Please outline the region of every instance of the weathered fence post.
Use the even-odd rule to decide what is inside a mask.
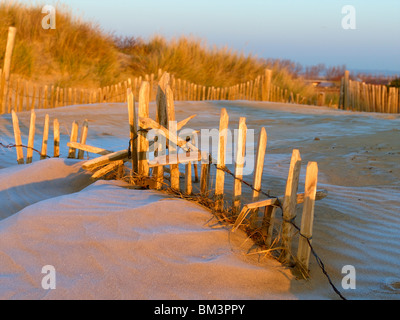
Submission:
[[[8,32],[7,42],[5,54],[4,59],[4,65],[3,69],[5,85],[6,92],[5,94],[5,98],[2,103],[2,109],[5,113],[6,103],[8,101],[9,89],[9,85],[10,75],[11,65],[12,55],[14,47],[15,42],[15,38],[17,30],[15,27],[9,27]]]
[[[88,120],[86,119],[83,124],[82,127],[80,139],[80,143],[82,144],[86,144],[87,137],[88,131]],[[78,159],[83,159],[84,155],[84,150],[79,150],[78,153]]]
[[[300,266],[307,274],[308,272],[309,261],[311,249],[308,242],[311,244],[312,233],[314,216],[314,210],[316,195],[317,186],[318,170],[318,166],[316,162],[309,162],[307,166],[305,185],[304,201],[302,217],[301,224],[300,235],[298,248],[297,259],[300,264]]]
[[[135,107],[135,102],[134,95],[131,89],[127,89],[127,95],[128,113],[130,132],[130,143],[132,162],[132,169],[133,173],[137,173],[138,171],[138,163],[137,144],[137,134],[137,129],[138,131],[137,124],[137,117]]]
[[[49,115],[47,114],[46,113],[44,127],[43,132],[43,136],[41,152],[41,156],[40,158],[41,160],[46,159],[47,155],[48,138],[49,128]]]
[[[26,162],[27,164],[32,163],[33,157],[34,140],[35,136],[35,127],[36,115],[34,109],[32,109],[31,112],[30,125],[28,141],[27,158]]]
[[[200,187],[200,191],[202,195],[208,195],[210,179],[210,166],[211,160],[209,155],[206,160],[202,158],[201,165]]]
[[[57,158],[59,157],[60,153],[60,136],[59,123],[57,119],[54,119],[53,122],[53,129],[54,147],[54,157]]]
[[[79,127],[77,122],[75,120],[72,124],[72,128],[70,138],[70,142],[77,142],[78,137],[78,133]],[[76,157],[76,149],[71,147],[69,149],[68,159],[69,158],[75,159]]]
[[[283,206],[283,213],[282,236],[282,261],[289,263],[291,259],[291,244],[293,232],[292,220],[296,217],[297,195],[299,179],[300,172],[301,166],[301,159],[299,150],[294,149],[292,155],[289,172],[288,176],[287,181]]]
[[[149,144],[147,138],[147,131],[143,131],[148,128],[139,128],[142,130],[138,132],[138,173],[142,179],[149,176],[149,168],[147,160],[147,153],[149,148]],[[140,88],[139,95],[139,99],[138,114],[139,118],[149,118],[149,107],[150,89],[150,85],[148,81],[143,81]]]
[[[224,171],[225,167],[225,162],[227,141],[228,129],[229,117],[227,112],[224,107],[221,111],[219,130],[218,156],[217,165],[216,177],[215,190],[215,199],[216,205],[215,209],[217,212],[223,210],[223,204],[225,173]]]
[[[239,121],[238,135],[236,156],[235,167],[235,177],[238,178],[234,180],[233,200],[232,211],[234,215],[240,212],[241,206],[242,180],[243,176],[243,170],[245,158],[246,135],[247,133],[246,118],[241,117]]]
[[[12,118],[14,133],[15,143],[16,147],[17,159],[17,163],[20,164],[24,164],[24,158],[22,146],[21,135],[20,131],[19,122],[17,115],[13,109],[12,111]]]
[[[349,72],[347,69],[345,72],[344,78],[343,97],[343,108],[344,110],[348,110],[350,105],[350,97],[349,78]]]
[[[260,193],[262,181],[262,175],[263,173],[265,156],[267,143],[267,136],[266,129],[262,126],[260,133],[258,143],[256,159],[254,171],[253,182],[253,187],[254,189],[252,195],[252,201],[254,202],[259,200]],[[252,211],[250,219],[252,227],[257,223],[258,215],[258,208]]]

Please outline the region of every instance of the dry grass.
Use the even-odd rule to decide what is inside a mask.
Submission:
[[[41,22],[44,16],[41,12],[41,6],[20,4],[18,2],[0,1],[0,63],[3,63],[8,27],[14,25],[17,29],[16,42],[13,57],[11,72],[30,79],[42,81],[46,78],[58,83],[66,82],[83,85],[102,84],[113,82],[118,71],[118,52],[114,47],[112,37],[106,34],[95,24],[73,17],[70,11],[65,7],[57,8],[56,30],[44,30],[41,26]]]
[[[252,55],[245,55],[227,48],[210,47],[205,41],[191,37],[182,37],[168,41],[164,38],[157,35],[147,41],[131,37],[117,38],[105,32],[96,24],[75,17],[66,6],[57,6],[56,30],[45,30],[40,26],[44,15],[41,11],[42,5],[28,5],[15,2],[0,0],[0,66],[3,62],[8,26],[15,26],[17,30],[16,44],[12,64],[12,72],[35,82],[65,86],[96,88],[125,80],[129,77],[142,76],[153,73],[157,75],[159,69],[165,70],[184,80],[207,86],[226,87],[249,81],[264,73],[266,67],[273,68],[273,83],[278,86],[301,96],[310,97],[314,95],[312,88],[294,75],[284,61],[260,59]]]

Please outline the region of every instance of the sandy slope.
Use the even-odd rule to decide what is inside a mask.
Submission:
[[[211,217],[206,211],[192,204],[176,200],[167,200],[157,193],[124,189],[111,183],[98,183],[86,188],[87,178],[73,162],[58,160],[35,162],[30,170],[15,165],[15,150],[0,150],[0,182],[1,217],[12,216],[0,222],[0,283],[0,298],[48,298],[78,296],[80,291],[86,298],[104,297],[127,298],[301,298],[336,299],[335,295],[313,259],[311,263],[311,280],[307,282],[294,280],[288,271],[267,260],[260,264],[244,260],[241,236],[232,241],[228,230],[208,228],[205,224]],[[322,108],[266,103],[234,102],[202,103],[178,102],[176,106],[177,119],[181,120],[195,112],[199,115],[189,123],[193,129],[217,127],[221,107],[228,108],[231,129],[236,128],[240,116],[247,116],[247,126],[258,131],[264,125],[268,133],[268,146],[262,187],[277,195],[283,191],[292,149],[299,148],[303,159],[301,179],[303,185],[306,161],[319,161],[319,187],[329,190],[329,197],[317,203],[313,242],[336,285],[341,289],[341,268],[345,265],[355,265],[357,272],[357,289],[343,292],[347,298],[394,299],[400,298],[400,244],[400,186],[399,179],[400,141],[399,116],[346,112]],[[89,144],[113,150],[127,148],[127,111],[124,105],[114,104],[99,106],[80,106],[48,110],[51,118],[58,117],[62,128],[61,153],[65,156],[69,129],[73,120],[89,119]],[[57,290],[47,294],[37,287],[41,280],[40,268],[52,261],[59,273]],[[13,138],[10,116],[0,117],[0,142],[11,143]],[[24,142],[29,128],[29,114],[21,113],[20,118]],[[34,145],[40,149],[40,128]],[[44,119],[44,112],[39,110],[38,123]],[[232,182],[227,178],[227,191],[232,190]]]
[[[198,206],[178,199],[170,199],[158,193],[120,188],[117,183],[98,182],[78,193],[53,198],[27,207],[2,223],[0,228],[1,238],[1,265],[2,275],[0,297],[19,299],[64,299],[189,299],[286,298],[289,285],[288,274],[279,271],[279,265],[273,261],[256,265],[247,260],[237,245],[245,239],[237,234],[232,241],[226,229],[210,227],[214,222],[209,213]],[[43,276],[40,272],[43,265],[54,265],[57,273],[57,289],[49,292],[42,289],[40,285]]]

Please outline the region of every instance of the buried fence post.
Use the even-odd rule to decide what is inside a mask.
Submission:
[[[256,157],[255,168],[253,179],[253,187],[254,189],[252,195],[252,201],[254,202],[259,200],[260,193],[262,180],[262,175],[263,173],[265,156],[267,143],[267,136],[266,129],[262,126],[260,133],[258,143],[257,153]],[[258,209],[254,209],[251,214],[250,219],[252,227],[256,225],[258,218]]]
[[[14,110],[12,112],[12,118],[14,133],[16,149],[17,156],[17,160],[18,164],[24,164],[24,158],[22,146],[21,135],[20,130],[18,117]]]
[[[282,235],[282,258],[283,262],[289,263],[291,259],[291,243],[293,231],[292,221],[296,216],[297,194],[298,189],[299,177],[301,166],[301,159],[299,150],[294,149],[292,155],[285,193],[283,205],[283,212]]]
[[[272,243],[273,230],[275,217],[276,212],[278,207],[274,206],[266,206],[264,212],[263,225],[263,229],[266,233],[266,237],[265,244],[268,248],[271,247]]]
[[[208,194],[210,179],[210,170],[211,156],[208,156],[207,159],[202,159],[201,163],[201,167],[200,186],[200,191],[202,195],[206,195]]]
[[[35,127],[36,115],[34,109],[32,109],[31,112],[30,125],[28,141],[27,158],[26,162],[27,164],[32,163],[33,157],[34,140],[35,134]]]
[[[53,129],[54,147],[54,157],[57,158],[59,157],[60,153],[60,136],[59,123],[57,119],[54,119],[53,124]]]
[[[77,142],[78,137],[78,133],[79,127],[78,129],[78,124],[75,120],[72,124],[72,128],[70,138],[70,142],[75,143],[73,142]],[[68,159],[69,158],[75,159],[76,157],[76,149],[71,147],[69,149]]]
[[[85,120],[83,124],[80,139],[80,143],[84,145],[85,144],[86,144],[87,137],[88,131],[88,120]],[[79,150],[78,153],[78,159],[83,159],[84,155],[84,150]]]
[[[40,160],[46,159],[47,155],[48,136],[49,130],[49,115],[47,114],[46,113],[44,126],[43,133],[43,138],[42,142],[41,155]]]
[[[192,194],[192,171],[191,162],[188,162],[185,166],[185,193],[189,195]]]
[[[316,195],[317,186],[318,170],[318,166],[316,162],[309,162],[307,166],[305,185],[304,202],[302,215],[300,235],[297,255],[297,259],[299,263],[301,268],[308,274],[308,270],[310,254],[311,249],[308,243],[309,240],[311,244],[313,223],[314,217],[314,210]]]

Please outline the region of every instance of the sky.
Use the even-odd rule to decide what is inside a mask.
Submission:
[[[255,55],[261,58],[290,59],[305,66],[323,63],[329,66],[345,64],[351,70],[390,71],[400,73],[400,0],[394,0],[306,0],[140,0],[44,0],[46,4],[60,3],[65,4],[75,13],[83,18],[97,23],[106,31],[121,35],[133,36],[147,39],[157,33],[169,38],[190,35],[206,40],[208,45],[226,46],[237,51]],[[355,29],[344,29],[342,25],[343,19],[347,24],[353,21],[347,19],[355,17]],[[350,4],[355,10],[355,16],[348,16],[349,12],[342,13],[342,8]],[[31,3],[27,0],[22,2]]]

